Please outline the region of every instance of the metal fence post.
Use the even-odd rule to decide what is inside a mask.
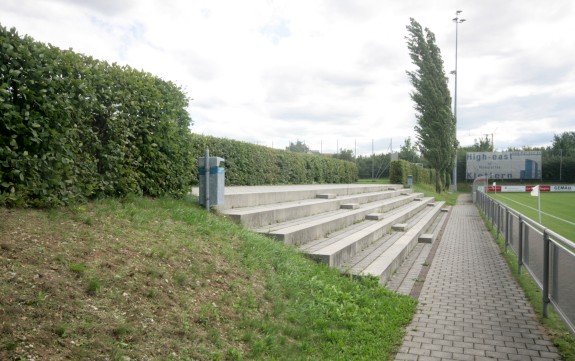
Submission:
[[[521,274],[521,272],[523,264],[523,242],[524,224],[523,220],[521,216],[519,216],[519,232],[518,259],[518,274]]]
[[[492,199],[490,199],[491,205],[491,214],[492,228],[495,228],[495,216],[494,218],[495,210],[495,201]]]
[[[551,295],[551,299],[555,301],[555,302],[559,302],[559,279],[558,281],[559,273],[559,248],[553,243],[553,249],[551,253],[551,264],[552,270],[551,274],[552,284]]]
[[[495,215],[496,218],[495,221],[497,228],[497,234],[496,232],[497,237],[499,237],[501,229],[500,216],[501,208],[499,203],[495,203],[496,210]]]
[[[498,235],[503,235],[502,218],[502,205],[500,204],[498,204],[498,211],[497,209],[498,215],[497,221],[498,225]]]
[[[505,208],[505,225],[504,229],[505,247],[505,251],[507,254],[509,242],[509,209]]]
[[[550,239],[546,228],[543,232],[544,238],[543,236],[544,242],[544,249],[543,272],[543,288],[542,292],[543,308],[543,315],[546,319],[548,316],[548,306],[550,302],[549,297],[549,266],[550,244]]]

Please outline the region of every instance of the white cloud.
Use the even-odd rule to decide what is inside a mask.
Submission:
[[[371,153],[373,139],[375,151],[399,147],[408,136],[414,139],[415,116],[409,94],[412,89],[404,72],[412,67],[405,44],[406,26],[411,16],[435,33],[447,73],[454,68],[455,37],[454,12],[460,8],[467,21],[459,26],[458,99],[458,135],[462,144],[467,145],[483,134],[493,133],[497,147],[550,144],[553,134],[575,128],[573,99],[575,76],[573,34],[574,6],[570,0],[557,0],[551,5],[535,0],[485,1],[453,0],[438,3],[428,1],[372,0],[357,2],[341,0],[311,0],[304,2],[281,0],[256,0],[248,2],[221,0],[114,1],[110,0],[3,0],[0,4],[0,23],[44,42],[150,72],[181,85],[193,100],[188,108],[195,122],[191,130],[200,133],[238,139],[281,148],[298,139],[306,141],[312,148],[332,153],[337,148],[358,149],[359,154]],[[544,126],[544,130],[532,132],[526,130]]]

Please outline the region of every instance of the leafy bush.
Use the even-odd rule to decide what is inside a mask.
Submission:
[[[186,110],[188,99],[178,86],[149,74],[127,67],[96,60],[90,57],[37,42],[28,36],[20,37],[15,29],[8,30],[0,25],[0,110],[3,118],[0,127],[0,205],[49,206],[64,204],[102,195],[120,195],[133,194],[182,196],[191,183],[190,167],[189,130],[191,120]]]
[[[191,134],[191,144],[193,161],[197,166],[197,158],[203,156],[206,148],[210,150],[210,155],[225,158],[225,177],[226,185],[250,185],[283,184],[336,183],[348,183],[357,181],[358,175],[357,168],[354,163],[317,155],[298,153],[275,149],[234,140]],[[197,183],[198,177],[198,170],[196,165],[192,172],[192,177]]]
[[[8,30],[0,25],[0,111],[2,115],[0,126],[0,206],[24,206],[47,207],[84,201],[94,197],[137,195],[182,197],[198,179],[197,160],[208,146],[214,155],[226,158],[227,185],[240,185],[354,182],[357,178],[357,168],[353,163],[306,154],[297,154],[231,140],[191,135],[189,128],[192,122],[187,110],[188,98],[178,86],[147,73],[103,61],[35,41],[28,36],[20,37],[15,29]]]
[[[390,183],[407,185],[408,175],[413,175],[413,183],[430,184],[435,184],[435,170],[429,169],[424,168],[413,163],[410,163],[404,160],[397,161],[392,161],[390,168]]]

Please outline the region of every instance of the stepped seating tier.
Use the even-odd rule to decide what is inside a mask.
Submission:
[[[260,187],[226,187],[225,204],[215,207],[223,214],[256,232],[264,234],[290,245],[294,245],[314,259],[351,274],[377,276],[384,285],[416,245],[434,242],[448,215],[442,212],[445,202],[436,202],[432,198],[397,185],[354,184],[349,185],[268,186]]]
[[[323,194],[332,194],[336,196],[340,196],[399,189],[403,188],[403,185],[392,184],[380,185],[360,184],[322,184],[320,185],[301,185],[279,186],[237,186],[225,188],[224,203],[215,207],[221,211],[232,208],[241,208],[272,204],[316,198],[316,196]],[[191,191],[195,194],[199,194],[199,189],[195,188]]]
[[[396,269],[400,266],[402,261],[406,258],[408,254],[418,242],[418,237],[431,225],[443,206],[445,202],[438,202],[435,206],[422,217],[413,227],[408,230],[395,242],[381,256],[376,259],[359,274],[364,275],[379,276],[381,280],[384,284]]]
[[[404,190],[387,190],[358,194],[337,196],[333,193],[327,193],[317,194],[314,198],[249,207],[237,208],[223,210],[223,213],[233,220],[250,228],[256,228],[265,226],[274,223],[283,222],[308,216],[337,210],[344,207],[349,204],[355,204],[359,205],[395,197],[407,192]],[[326,195],[333,195],[333,197],[321,197]]]
[[[353,233],[353,234],[343,237],[339,237],[330,235],[328,242],[322,242],[321,248],[309,248],[309,253],[312,257],[327,263],[331,266],[337,267],[354,256],[370,244],[384,236],[392,227],[395,223],[402,222],[425,210],[428,203],[432,202],[433,198],[427,198],[421,201],[409,203],[389,213],[389,216],[379,221],[368,221],[362,222],[366,227]]]
[[[412,193],[370,203],[353,210],[343,209],[338,210],[315,215],[277,224],[273,224],[260,228],[255,229],[256,232],[265,234],[282,241],[287,244],[296,245],[302,244],[325,236],[325,235],[352,225],[357,222],[363,221],[368,214],[376,212],[386,212],[403,205],[413,202],[420,194]]]

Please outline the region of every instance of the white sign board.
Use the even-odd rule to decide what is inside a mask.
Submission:
[[[514,152],[468,152],[466,156],[466,178],[471,180],[485,175],[489,180],[506,179],[519,179],[524,180],[541,179],[542,169],[542,152],[538,151],[518,151]]]
[[[550,187],[550,191],[553,192],[575,192],[575,185],[554,185]]]

